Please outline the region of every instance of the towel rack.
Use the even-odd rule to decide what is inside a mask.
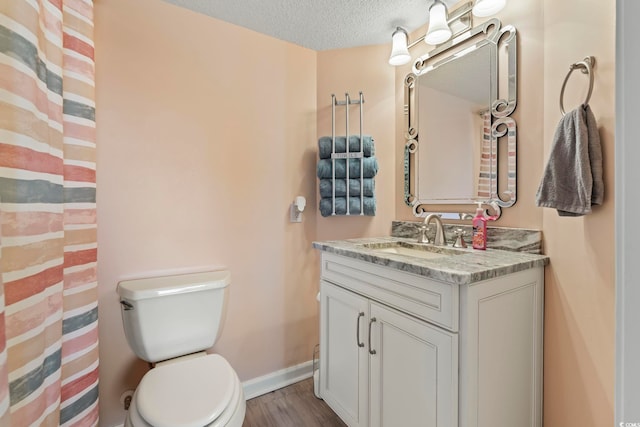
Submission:
[[[593,72],[593,68],[595,65],[595,58],[592,56],[588,56],[583,60],[570,65],[570,69],[563,82],[561,90],[559,103],[562,116],[565,116],[566,114],[563,103],[564,92],[566,87],[567,82],[573,71],[579,68],[583,74],[588,74],[589,78],[589,87],[587,95],[583,105],[588,104],[593,90],[594,78]]]
[[[345,92],[345,101],[338,101],[334,93],[331,95],[332,99],[332,155],[331,153],[333,176],[333,183],[332,206],[333,210],[332,215],[336,215],[336,211],[335,192],[336,188],[335,183],[336,179],[335,175],[336,171],[335,159],[345,159],[346,175],[346,215],[351,215],[350,211],[349,200],[350,195],[349,192],[349,159],[360,159],[360,215],[364,215],[364,200],[363,173],[364,169],[363,158],[364,143],[363,136],[363,112],[364,96],[362,92],[359,92],[359,100],[351,100],[350,95]],[[359,106],[359,128],[360,148],[360,152],[350,152],[349,147],[349,107],[354,104]],[[336,106],[345,106],[345,134],[346,142],[345,153],[336,153],[335,144],[336,133],[335,126],[336,121],[335,117],[336,111]]]

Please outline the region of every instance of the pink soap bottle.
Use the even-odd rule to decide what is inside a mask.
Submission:
[[[480,250],[486,250],[487,220],[484,215],[484,212],[482,208],[482,203],[479,202],[475,217],[472,220],[473,229],[472,244],[472,248]]]

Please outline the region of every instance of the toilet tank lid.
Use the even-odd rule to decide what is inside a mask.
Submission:
[[[139,300],[192,292],[224,288],[230,284],[230,272],[226,270],[211,271],[167,276],[162,276],[128,280],[119,282],[117,289],[118,294],[124,299],[133,300]]]

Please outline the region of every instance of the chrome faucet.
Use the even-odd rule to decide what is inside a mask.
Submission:
[[[431,223],[432,219],[436,221],[436,229],[434,241],[434,244],[438,246],[446,246],[446,241],[443,224],[440,218],[437,214],[431,214],[426,217],[424,221],[424,225],[427,226]]]

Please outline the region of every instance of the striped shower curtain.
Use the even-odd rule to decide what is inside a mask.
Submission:
[[[95,136],[93,6],[91,0],[0,0],[0,342],[0,426],[89,426],[98,424],[98,350],[96,262],[97,254],[95,190]]]

